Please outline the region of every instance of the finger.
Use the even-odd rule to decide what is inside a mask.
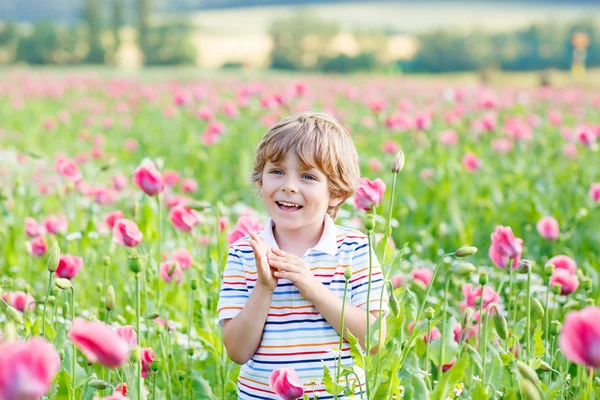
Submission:
[[[276,277],[280,279],[287,279],[293,282],[297,275],[297,274],[292,272],[286,271],[274,271],[273,274]]]
[[[278,269],[293,272],[297,271],[296,270],[295,266],[293,264],[283,261],[281,261],[269,260],[269,265]]]

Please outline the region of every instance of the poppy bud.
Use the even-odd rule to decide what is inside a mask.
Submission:
[[[582,289],[586,290],[586,291],[591,289],[592,287],[592,282],[591,278],[587,277],[583,277],[581,281],[581,285]]]
[[[146,319],[153,320],[159,317],[159,314],[155,312],[154,313],[150,313],[145,316]]]
[[[468,276],[472,273],[476,271],[476,267],[472,264],[467,262],[460,262],[452,267],[450,270],[451,273],[456,275],[459,276]]]
[[[392,312],[396,317],[398,316],[400,311],[400,307],[397,299],[393,290],[393,286],[391,282],[390,281],[386,281],[386,283],[389,287],[391,293],[389,297],[389,306]]]
[[[538,377],[536,372],[524,362],[520,360],[516,362],[520,375],[521,373],[522,377],[534,383],[538,383]]]
[[[140,348],[141,347],[137,346],[133,348],[132,349],[130,355],[130,360],[134,362],[137,362],[141,360],[141,353]]]
[[[469,256],[474,254],[477,252],[477,248],[473,246],[464,246],[456,250],[455,255],[456,257],[460,257],[460,258]]]
[[[482,273],[479,277],[479,283],[480,285],[484,285],[488,283],[488,274],[486,273]]]
[[[106,254],[103,258],[103,263],[105,267],[108,267],[110,265],[111,261],[111,257],[107,255]]]
[[[431,307],[427,307],[424,311],[425,311],[425,317],[430,321],[434,318],[435,314],[435,310]]]
[[[60,258],[60,248],[56,242],[54,242],[48,258],[47,260],[46,267],[49,272],[55,272],[57,269]]]
[[[352,277],[352,266],[350,265],[345,269],[344,273],[344,277],[346,280],[350,280]]]
[[[65,278],[58,278],[57,280],[56,278],[55,284],[59,289],[64,290],[68,290],[72,288],[73,287],[71,281]]]
[[[197,290],[198,286],[198,279],[195,278],[191,280],[191,288],[193,291]]]
[[[526,379],[520,379],[519,382],[519,388],[522,396],[524,400],[541,400],[540,395],[535,385],[530,381]]]
[[[93,379],[95,380],[91,380],[88,384],[90,387],[101,390],[105,389],[108,387],[108,383],[102,380],[98,379]]]
[[[522,259],[518,264],[517,269],[516,267],[516,272],[520,274],[526,274],[530,271],[532,266],[531,261],[530,261],[526,259]]]
[[[550,329],[550,333],[554,336],[556,336],[560,333],[561,329],[562,323],[557,320],[553,320],[551,323]]]
[[[8,306],[5,310],[6,315],[13,321],[19,325],[23,325],[23,319],[21,313],[13,307],[12,306]]]
[[[368,214],[365,219],[365,227],[368,231],[372,231],[374,229],[375,225],[375,219],[374,215],[370,214]]]
[[[129,257],[129,268],[132,272],[137,273],[141,272],[142,270],[142,262],[140,259],[139,255],[135,254],[133,254],[133,255]]]
[[[536,298],[532,296],[531,297],[531,306],[534,313],[537,317],[542,318],[544,317],[545,313],[544,307],[543,306],[541,302]]]
[[[461,324],[461,326],[463,329],[467,327],[470,323],[472,319],[473,314],[473,310],[471,307],[467,307],[464,312]]]
[[[109,311],[113,309],[115,304],[115,296],[114,287],[111,285],[109,285],[106,291],[105,302],[105,309]]]
[[[551,276],[553,273],[555,269],[555,265],[551,263],[547,263],[544,268],[544,271],[547,276]]]
[[[398,151],[396,154],[393,166],[392,167],[391,172],[396,174],[402,171],[405,161],[405,155],[402,151]]]

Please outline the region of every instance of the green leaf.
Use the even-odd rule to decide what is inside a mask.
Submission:
[[[456,323],[455,317],[449,317],[446,327],[444,345],[445,350],[444,355],[444,360],[440,361],[440,352],[442,344],[442,340],[441,339],[430,341],[430,358],[434,364],[438,366],[448,364],[457,356],[459,347],[458,348],[458,344],[454,340],[453,326],[454,327]]]
[[[198,374],[194,374],[193,379],[192,377],[193,398],[199,398],[206,399],[204,398],[212,399],[216,399],[216,398],[209,383],[205,378]]]
[[[364,369],[364,365],[362,360],[363,358],[364,352],[360,345],[358,340],[348,329],[347,333],[348,341],[350,345],[350,353],[354,361],[354,365]]]
[[[534,345],[532,357],[541,358],[545,353],[545,349],[542,338],[543,334],[541,320],[538,320],[536,326],[533,337],[533,341]]]
[[[464,377],[470,356],[468,353],[464,353],[460,360],[447,372],[443,374],[430,398],[436,400],[443,400],[450,395],[457,384],[461,383]]]
[[[391,263],[394,259],[395,250],[391,246],[389,243],[389,237],[385,234],[382,239],[377,243],[376,250],[376,254],[378,259],[382,265],[386,264]],[[385,251],[385,259],[383,256]]]
[[[87,377],[85,370],[76,362],[75,369],[75,390],[86,383]],[[73,349],[71,344],[67,344],[65,347],[65,355],[63,359],[64,368],[71,374],[72,368],[72,349]]]
[[[478,351],[472,346],[466,343],[465,347],[471,359],[477,366],[479,370],[482,370],[482,360],[480,355]]]
[[[65,369],[61,369],[57,376],[55,380],[57,385],[57,389],[56,396],[53,398],[56,400],[70,400],[73,396],[73,389],[71,386],[71,377]]]
[[[331,372],[328,366],[324,363],[323,365],[324,371],[323,378],[323,382],[326,388],[327,392],[331,394],[336,395],[341,393],[343,389],[340,385],[336,384],[331,376]]]

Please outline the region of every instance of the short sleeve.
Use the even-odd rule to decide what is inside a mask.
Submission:
[[[233,318],[239,314],[245,305],[249,298],[249,294],[246,282],[243,260],[236,248],[231,245],[229,252],[224,272],[222,285],[219,296],[218,307],[218,323],[223,328],[225,320]]]
[[[373,249],[369,247],[368,239],[365,237],[358,240],[352,259],[351,304],[364,310],[367,310],[367,297],[369,297],[369,311],[380,311],[385,315],[389,312],[388,303],[388,297],[384,285],[384,276],[379,262]],[[369,289],[369,248],[371,251],[371,260],[372,264],[371,273],[371,281],[370,296],[368,296]],[[383,302],[381,300],[383,295]]]

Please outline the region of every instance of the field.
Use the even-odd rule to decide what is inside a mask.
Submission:
[[[231,238],[249,233],[240,216],[258,226],[267,219],[260,197],[249,179],[256,144],[271,125],[293,112],[320,109],[335,116],[350,132],[359,152],[362,177],[385,181],[386,189],[369,212],[356,208],[353,197],[342,208],[335,223],[367,233],[367,214],[376,215],[371,239],[387,280],[391,311],[387,318],[387,337],[371,336],[381,347],[376,355],[367,355],[352,339],[343,342],[356,367],[366,370],[365,399],[600,399],[600,230],[600,103],[598,71],[591,71],[584,81],[572,82],[566,73],[555,73],[553,87],[539,88],[537,74],[492,74],[488,86],[481,85],[477,75],[353,76],[293,75],[285,73],[154,69],[146,72],[109,70],[13,69],[0,71],[0,311],[0,399],[90,399],[125,392],[130,399],[235,399],[239,366],[228,359],[217,318],[217,303]],[[330,370],[314,377],[322,389],[318,398],[340,398],[350,388],[334,384]],[[406,159],[398,173],[390,172],[401,150]],[[341,367],[342,376],[354,373],[351,367]],[[305,395],[312,397],[310,386],[305,385]]]

